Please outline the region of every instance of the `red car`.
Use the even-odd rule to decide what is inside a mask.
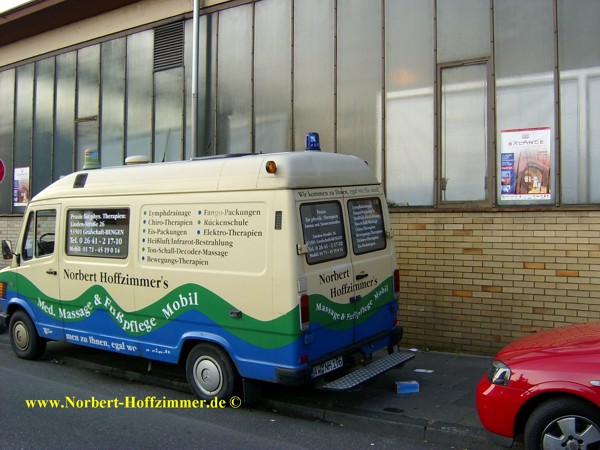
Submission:
[[[480,381],[477,388],[477,408],[480,420],[494,442],[509,448],[516,439],[522,439],[527,450],[548,449],[600,449],[600,321],[557,328],[524,337],[508,345],[498,353],[489,372]]]

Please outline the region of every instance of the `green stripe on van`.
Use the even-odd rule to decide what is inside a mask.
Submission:
[[[234,318],[228,313],[236,308],[211,291],[196,284],[185,284],[175,289],[154,303],[138,311],[128,312],[122,309],[116,300],[101,285],[93,285],[81,295],[73,300],[60,302],[55,299],[48,299],[36,286],[23,276],[18,274],[19,292],[30,300],[41,312],[55,319],[70,322],[80,321],[90,316],[97,310],[105,310],[127,334],[134,336],[144,335],[167,324],[187,312],[195,310],[205,314],[218,325],[234,335],[254,345],[267,349],[277,348],[290,344],[300,337],[298,307],[279,317],[272,320],[262,321],[254,318],[242,311],[242,318]]]

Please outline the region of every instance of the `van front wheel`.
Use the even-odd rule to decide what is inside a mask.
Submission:
[[[44,353],[46,346],[46,341],[40,338],[32,321],[25,311],[20,310],[11,315],[9,326],[11,346],[18,357],[31,360],[39,358]]]
[[[189,384],[198,397],[205,400],[211,400],[215,398],[228,400],[236,391],[239,377],[235,368],[229,357],[221,348],[214,345],[202,343],[195,346],[188,355],[186,365],[186,375]]]

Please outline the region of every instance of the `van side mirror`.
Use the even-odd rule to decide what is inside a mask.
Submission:
[[[13,255],[12,249],[11,242],[7,240],[2,240],[2,251],[3,259],[6,260],[12,259]]]

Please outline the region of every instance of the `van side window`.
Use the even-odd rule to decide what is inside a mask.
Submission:
[[[67,220],[65,246],[66,255],[73,256],[96,257],[123,259],[128,255],[130,209],[126,208],[86,208],[84,209],[68,209],[67,214]]]
[[[43,257],[54,253],[55,239],[56,215],[56,210],[52,209],[50,210],[45,210],[31,211],[27,219],[27,223],[25,237],[21,251],[22,259],[29,260],[34,257]]]
[[[336,201],[326,202],[302,204],[300,208],[304,241],[308,248],[307,259],[308,264],[314,264],[329,261],[346,257],[347,253],[346,242],[342,216],[342,212],[340,203]]]
[[[354,254],[358,255],[386,248],[386,239],[383,216],[379,198],[365,198],[349,200],[348,205],[353,250]]]

